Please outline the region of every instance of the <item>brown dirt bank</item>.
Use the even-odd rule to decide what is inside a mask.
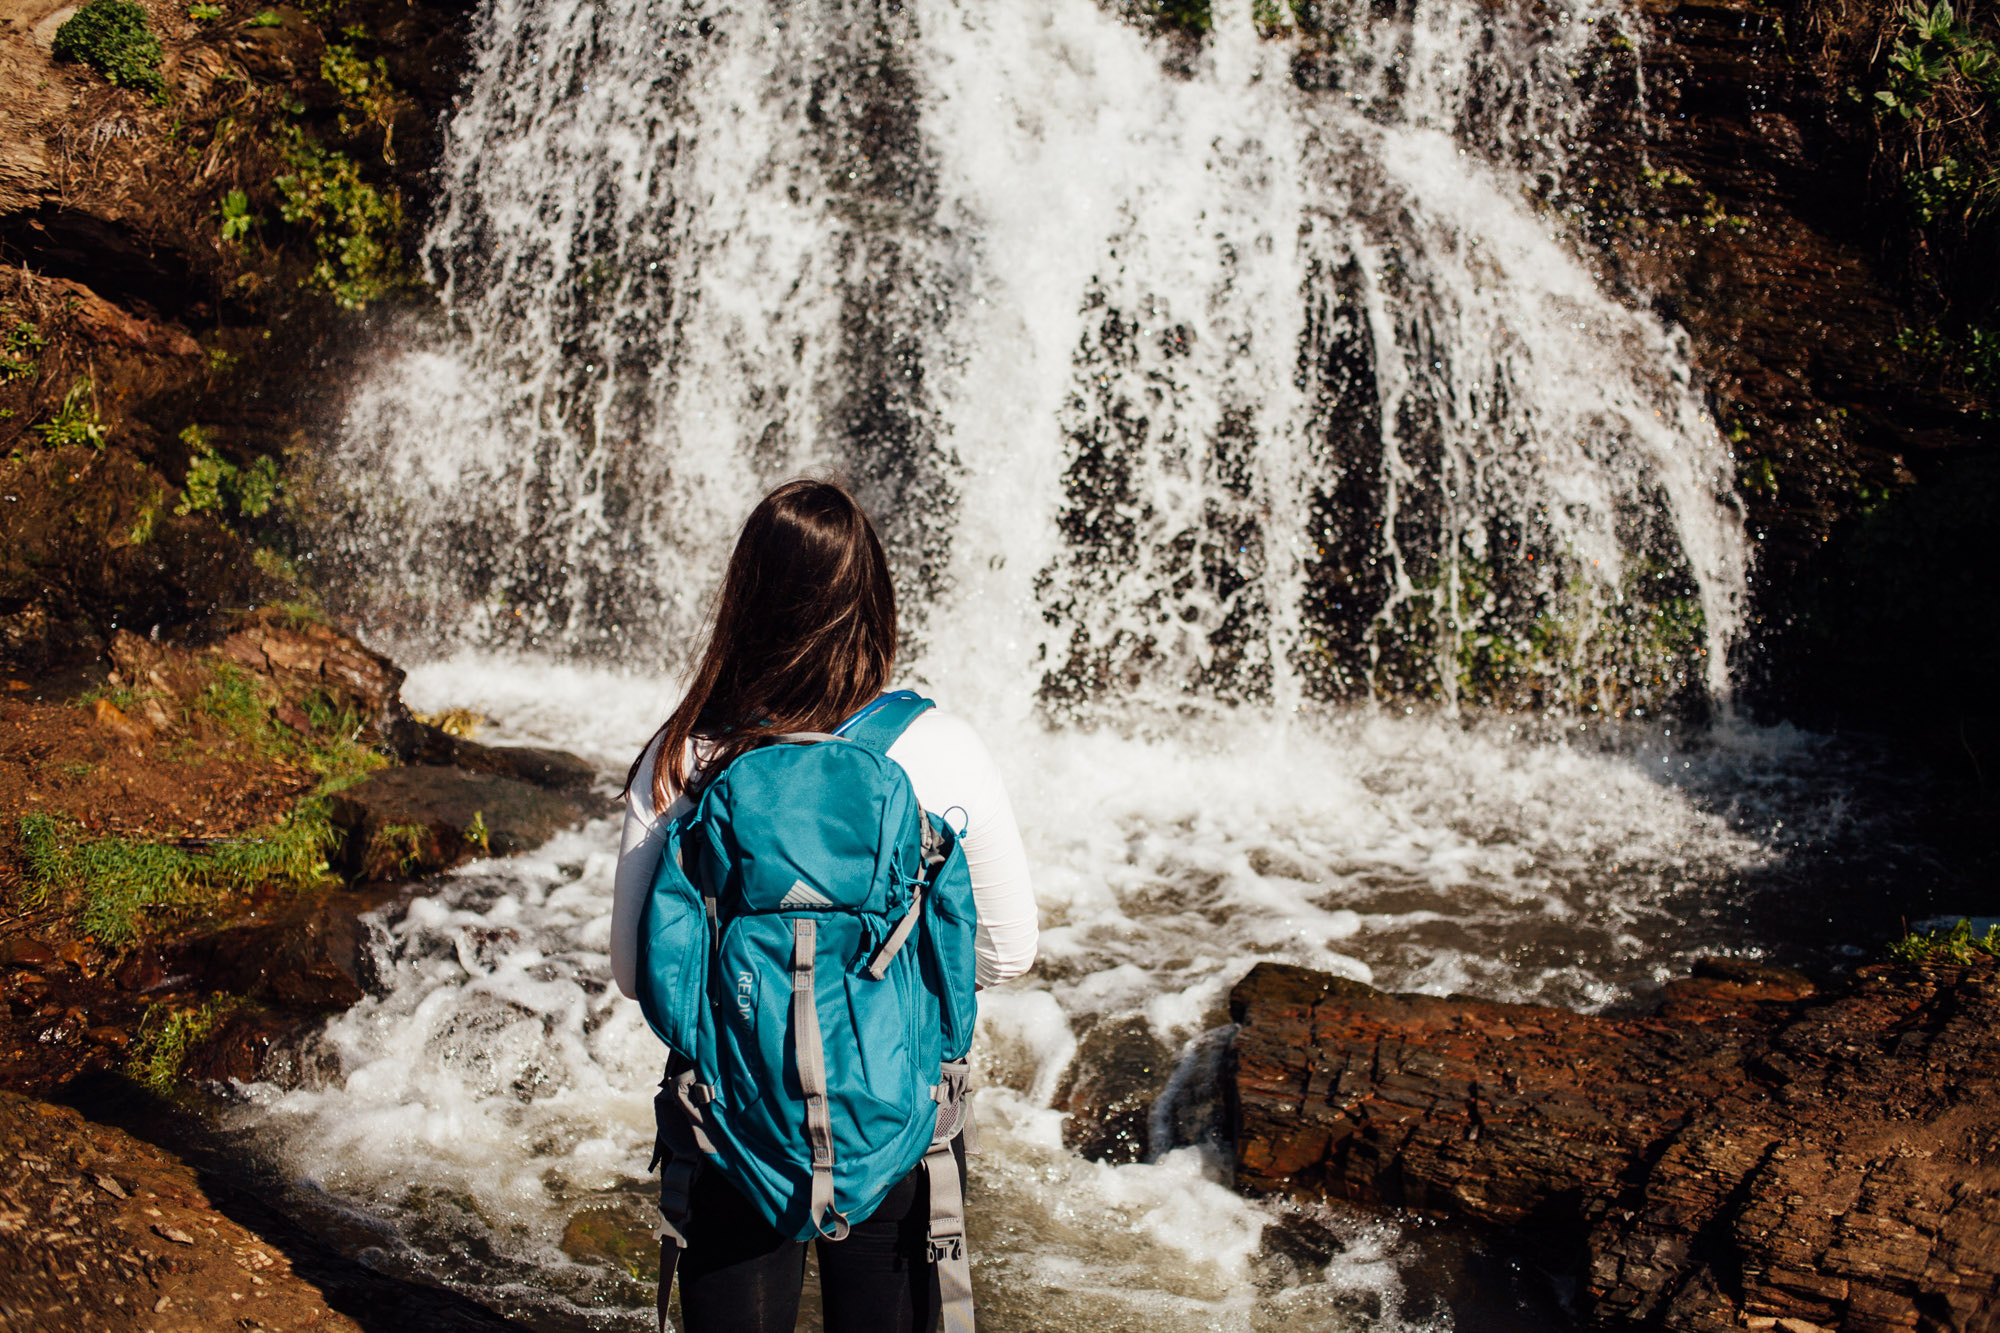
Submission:
[[[497,1330],[516,1326],[471,1302],[438,1290],[385,1277],[341,1258],[230,1184],[209,1179],[169,1152],[71,1111],[0,1091],[0,1329],[37,1333],[210,1332],[222,1329],[397,1331],[414,1328]]]
[[[1973,961],[1871,967],[1825,994],[1795,974],[1719,959],[1668,988],[1659,1014],[1618,1019],[1456,997],[1396,995],[1298,968],[1260,964],[1231,995],[1237,1023],[1231,1107],[1241,1188],[1403,1206],[1513,1230],[1543,1246],[1552,1264],[1577,1276],[1577,1309],[1594,1327],[1702,1331],[1749,1328],[1962,1331],[2000,1329],[2000,963],[1975,953]]]

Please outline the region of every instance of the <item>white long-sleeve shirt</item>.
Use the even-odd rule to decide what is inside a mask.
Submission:
[[[960,828],[978,914],[976,981],[981,986],[992,986],[1024,974],[1036,959],[1038,916],[1022,840],[996,765],[975,732],[964,721],[933,708],[920,715],[888,750],[888,756],[903,767],[922,806]],[[634,996],[637,979],[637,937],[641,905],[657,873],[667,821],[690,809],[687,795],[680,795],[664,815],[654,814],[651,795],[659,745],[648,747],[626,797],[620,857],[616,870],[611,950],[614,977],[622,993]]]

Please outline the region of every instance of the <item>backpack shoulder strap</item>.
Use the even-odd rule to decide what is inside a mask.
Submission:
[[[908,690],[898,690],[882,696],[859,711],[836,728],[836,734],[885,753],[917,717],[934,706],[933,701]]]

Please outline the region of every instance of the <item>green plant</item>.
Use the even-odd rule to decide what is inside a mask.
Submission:
[[[77,380],[52,418],[33,427],[45,443],[51,446],[88,443],[101,449],[108,435],[108,429],[98,417],[95,406],[94,386],[88,378]]]
[[[170,493],[156,486],[141,505],[124,535],[127,545],[142,545],[151,539],[155,532],[158,516]]]
[[[351,709],[342,707],[323,692],[315,691],[303,703],[314,737],[307,745],[303,757],[306,765],[322,779],[315,790],[321,795],[328,795],[354,785],[389,762],[387,758],[361,742],[362,725]]]
[[[58,28],[53,43],[54,56],[84,63],[115,85],[156,94],[164,92],[164,82],[158,70],[163,58],[160,43],[151,31],[143,8],[132,0],[91,0]]]
[[[282,197],[281,214],[285,221],[304,227],[312,238],[318,258],[308,280],[331,294],[340,306],[359,309],[402,284],[401,260],[395,244],[403,223],[400,200],[394,190],[380,191],[363,179],[357,164],[345,154],[323,146],[294,125],[287,125],[284,158],[289,170],[274,181]]]
[[[179,1079],[188,1055],[218,1028],[227,1017],[245,1003],[240,997],[216,995],[194,1010],[159,1004],[151,1005],[141,1019],[127,1064],[127,1073],[156,1093],[167,1093]]]
[[[0,338],[0,382],[30,377],[39,368],[39,355],[46,346],[46,341],[37,325],[29,319],[19,318]]]
[[[263,218],[249,212],[249,202],[247,194],[242,189],[232,189],[224,197],[221,203],[221,237],[225,242],[240,243],[253,228],[262,224]]]
[[[1888,58],[1889,87],[1877,92],[1874,99],[1890,112],[1907,119],[1922,114],[1923,106],[1954,75],[1991,96],[2000,96],[2000,60],[1991,43],[1978,34],[1954,10],[1948,0],[1936,0],[1930,11],[1912,7],[1901,13],[1907,28]]]
[[[174,511],[180,515],[211,510],[226,513],[233,509],[239,516],[254,518],[266,514],[274,501],[279,484],[276,460],[260,454],[248,467],[240,467],[223,459],[215,449],[206,430],[198,425],[189,425],[178,437],[194,451],[183,486],[183,498]]]
[[[472,821],[465,830],[465,836],[470,844],[477,847],[482,853],[491,854],[489,830],[483,817],[483,811],[475,811]]]
[[[226,12],[220,4],[204,3],[190,4],[186,12],[189,19],[198,22],[210,22],[222,18]]]
[[[395,93],[387,73],[386,62],[379,57],[372,60],[362,57],[352,45],[336,43],[328,46],[322,57],[321,75],[335,90],[344,106],[337,122],[342,134],[352,135],[363,125],[375,125],[383,134],[382,155],[384,162],[395,164],[393,141]]]
[[[416,864],[421,856],[427,832],[425,826],[414,824],[391,824],[382,826],[373,834],[371,850],[379,848],[395,856],[398,872],[406,873]]]
[[[1142,6],[1166,25],[1194,32],[1207,32],[1214,26],[1210,0],[1141,0]]]
[[[137,692],[127,687],[116,687],[105,684],[89,688],[78,695],[75,702],[78,707],[89,708],[101,700],[109,703],[121,711],[130,711],[138,701]]]
[[[283,26],[284,21],[283,16],[273,9],[265,9],[252,16],[247,22],[247,26],[255,28],[266,28]]]
[[[2000,956],[2000,924],[1991,925],[1983,934],[1975,934],[1969,920],[1961,919],[1953,927],[1926,932],[1911,932],[1889,946],[1889,954],[1897,960],[1917,964],[1941,961],[1963,964],[1973,961],[1976,955]]]
[[[268,706],[258,677],[231,662],[218,661],[211,667],[210,678],[195,698],[194,709],[230,733],[244,739],[256,739],[264,736],[268,715]]]

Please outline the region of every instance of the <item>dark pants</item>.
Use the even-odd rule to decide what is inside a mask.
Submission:
[[[697,1177],[690,1199],[687,1248],[680,1255],[677,1278],[686,1333],[793,1333],[806,1269],[806,1243],[780,1235],[717,1171],[708,1168]],[[870,1218],[854,1223],[843,1241],[816,1240],[826,1333],[933,1333],[939,1322],[937,1283],[927,1256],[930,1192],[921,1164],[895,1186]],[[952,1144],[964,1177],[963,1139]]]

